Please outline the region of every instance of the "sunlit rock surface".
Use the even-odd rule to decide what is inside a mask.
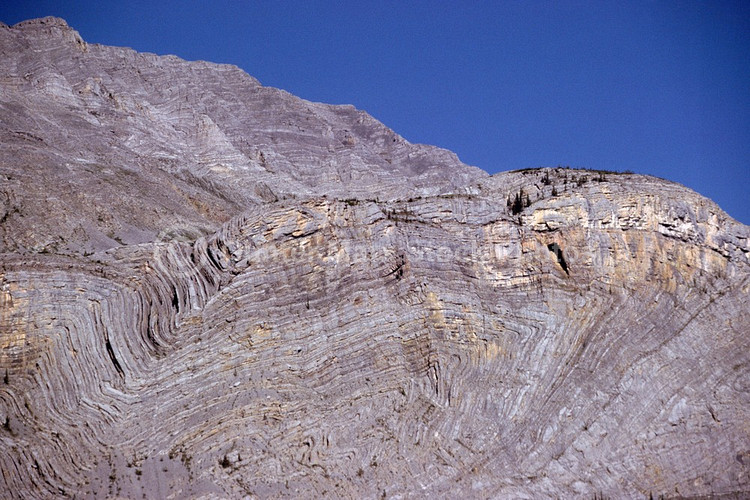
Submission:
[[[47,18],[0,29],[0,496],[14,498],[88,498],[399,497],[403,498],[676,497],[746,497],[750,492],[750,228],[731,219],[712,202],[677,184],[644,176],[543,168],[488,176],[442,149],[410,144],[365,113],[350,107],[311,103],[260,84],[237,68],[87,44],[60,19]]]

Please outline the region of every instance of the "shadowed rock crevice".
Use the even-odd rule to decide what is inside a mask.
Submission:
[[[114,367],[120,376],[124,378],[124,372],[122,368],[114,353],[112,346],[108,338],[105,341],[107,353]]]
[[[557,262],[565,273],[569,275],[568,266],[563,255],[563,251],[557,243],[551,243],[547,245],[548,250],[553,253],[557,261]]]

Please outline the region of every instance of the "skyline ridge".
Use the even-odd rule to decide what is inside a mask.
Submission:
[[[750,223],[750,209],[745,202],[750,172],[750,101],[743,83],[750,80],[748,6],[737,1],[711,4],[637,3],[620,6],[610,2],[563,5],[533,2],[520,7],[511,3],[480,3],[463,10],[443,4],[409,7],[389,4],[340,10],[332,3],[288,2],[283,9],[261,4],[214,3],[210,10],[191,4],[92,5],[41,1],[32,5],[0,6],[0,20],[8,23],[50,13],[65,18],[88,41],[162,54],[171,53],[183,58],[235,64],[262,82],[315,102],[350,103],[374,116],[411,142],[431,144],[454,151],[462,161],[490,172],[558,165],[645,173],[676,181],[710,197],[738,221]]]

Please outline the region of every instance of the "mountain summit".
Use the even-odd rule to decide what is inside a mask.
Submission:
[[[642,175],[550,168],[487,175],[440,148],[410,143],[367,114],[352,107],[313,103],[261,84],[238,68],[85,43],[62,19],[47,18],[0,26],[0,377],[0,491],[10,498],[84,497],[89,498],[421,497],[430,498],[742,497],[750,493],[750,228],[733,220],[709,200],[678,184]]]

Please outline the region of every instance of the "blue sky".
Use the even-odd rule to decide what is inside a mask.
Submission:
[[[713,199],[732,216],[750,225],[750,209],[747,204],[750,175],[750,2],[495,1],[489,2],[333,2],[153,1],[146,2],[74,1],[2,2],[0,20],[8,24],[46,15],[62,16],[89,42],[131,47],[138,50],[238,65],[266,85],[282,88],[305,99],[333,103],[349,103],[364,109],[410,141],[433,144],[453,150],[465,162],[495,172],[529,167],[564,165],[645,173],[677,181]]]

